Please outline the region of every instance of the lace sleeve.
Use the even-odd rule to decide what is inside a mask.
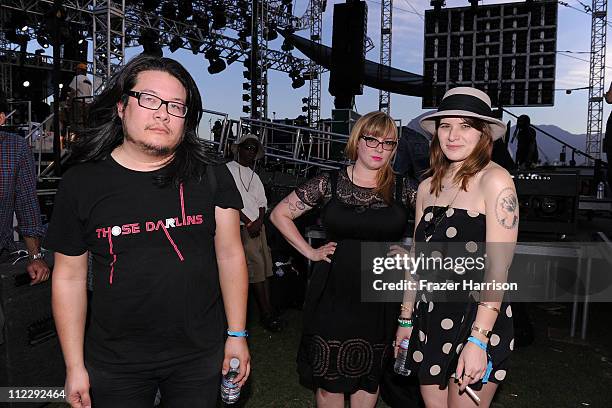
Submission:
[[[296,194],[302,202],[311,207],[315,207],[326,203],[331,197],[330,173],[322,173],[317,176],[307,181],[295,189]]]
[[[404,183],[402,194],[402,202],[408,207],[414,209],[416,205],[416,199],[418,187],[418,184],[416,180],[410,177],[404,177],[403,181]]]

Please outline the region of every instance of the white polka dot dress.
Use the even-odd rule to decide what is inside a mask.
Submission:
[[[438,301],[431,291],[424,290],[417,294],[418,303],[413,316],[414,328],[410,342],[410,352],[405,366],[416,374],[421,385],[447,385],[451,375],[456,369],[458,358],[469,336],[479,308],[473,296],[479,296],[478,292],[473,293],[466,291],[458,301]],[[427,207],[418,225],[415,234],[418,251],[423,250],[433,258],[445,257],[444,249],[433,249],[431,243],[456,243],[466,255],[476,256],[484,250],[486,233],[486,216],[476,211],[455,208],[451,208],[441,211],[437,208]],[[500,383],[506,378],[508,371],[508,359],[514,348],[512,310],[508,303],[502,303],[489,343],[488,350],[493,362],[493,369],[489,378],[489,382]],[[450,280],[460,282],[470,277],[470,271],[456,269],[437,273],[435,277],[441,281]],[[482,387],[482,383],[478,382],[470,387],[478,390]],[[426,246],[418,247],[422,242],[429,242]],[[435,229],[431,226],[436,223]]]

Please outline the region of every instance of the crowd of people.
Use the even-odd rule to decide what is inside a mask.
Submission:
[[[215,407],[221,375],[227,373],[231,358],[239,358],[241,371],[234,381],[241,387],[248,380],[251,364],[246,331],[248,291],[253,293],[264,328],[281,332],[286,324],[272,305],[268,280],[273,271],[264,222],[269,204],[255,165],[265,154],[258,136],[244,133],[232,146],[234,160],[223,164],[197,141],[203,101],[192,77],[182,65],[171,59],[142,55],[131,60],[111,78],[102,92],[88,105],[89,119],[72,145],[72,166],[63,176],[43,246],[56,254],[51,283],[53,313],[66,367],[66,398],[72,407],[151,407],[159,390],[165,407]],[[489,96],[475,88],[459,87],[447,91],[437,111],[421,119],[421,128],[431,136],[430,168],[420,181],[393,173],[392,164],[398,145],[398,131],[393,119],[383,112],[368,112],[353,126],[345,151],[350,164],[336,171],[323,172],[299,186],[270,211],[270,220],[293,248],[314,264],[307,290],[297,362],[300,383],[313,390],[318,407],[343,407],[347,396],[352,407],[375,407],[386,367],[398,352],[400,344],[409,343],[404,369],[418,381],[418,393],[427,407],[460,407],[489,406],[500,383],[504,381],[513,344],[512,310],[501,292],[493,296],[472,292],[450,302],[439,302],[426,291],[405,290],[402,302],[362,302],[360,253],[365,243],[378,243],[386,255],[431,251],[430,243],[460,243],[470,255],[487,249],[491,244],[506,243],[510,253],[517,239],[519,212],[516,190],[509,172],[491,160],[494,142],[505,136],[507,126],[493,115]],[[51,272],[40,256],[42,232],[36,198],[33,161],[24,142],[14,135],[0,132],[2,183],[2,251],[13,252],[12,225],[14,212],[31,261],[27,267],[34,284],[48,279]],[[306,241],[294,220],[316,208],[326,232],[325,244],[313,246]],[[494,250],[484,271],[473,279],[503,281],[513,255]],[[455,281],[467,278],[455,271],[437,272],[436,279]],[[412,236],[412,247],[391,245],[408,236]],[[87,274],[93,275],[93,294],[88,297]],[[0,126],[8,108],[0,102]],[[427,276],[407,274],[409,280]]]

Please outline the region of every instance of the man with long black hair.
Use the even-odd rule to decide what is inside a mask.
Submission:
[[[140,55],[132,60],[111,78],[105,89],[91,105],[88,127],[77,139],[73,148],[74,159],[78,164],[65,173],[56,201],[46,246],[56,251],[52,299],[55,320],[67,369],[66,388],[67,399],[73,407],[104,407],[151,407],[158,387],[166,407],[214,407],[216,402],[221,371],[226,373],[232,356],[240,359],[240,374],[236,381],[243,385],[249,373],[250,363],[245,331],[248,278],[239,229],[239,210],[243,203],[226,166],[216,166],[198,141],[197,130],[201,115],[201,97],[192,77],[177,61]],[[93,282],[89,320],[86,328],[88,251],[92,254]]]

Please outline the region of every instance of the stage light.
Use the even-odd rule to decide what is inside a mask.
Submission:
[[[177,18],[177,10],[176,5],[171,2],[166,2],[162,5],[161,9],[161,13],[162,17],[167,18],[165,19],[176,20]]]
[[[226,68],[226,64],[224,60],[220,58],[209,61],[211,62],[208,68],[208,72],[211,74],[215,74],[219,73],[225,69]]]
[[[193,12],[193,6],[192,1],[188,0],[181,0],[179,4],[178,11],[178,19],[182,21],[191,16],[192,16]]]
[[[195,12],[192,18],[193,24],[205,34],[208,34],[210,31],[210,26],[209,28],[210,23],[209,19],[207,15],[200,12]]]
[[[227,25],[227,18],[225,13],[226,11],[224,5],[213,5],[213,20],[211,28],[215,30],[219,30],[223,28]]]
[[[174,52],[179,49],[183,45],[183,41],[181,37],[179,36],[174,36],[169,45],[169,50],[172,52]]]
[[[305,97],[301,99],[302,103],[306,104],[307,102],[308,104],[309,98],[307,97]]]
[[[63,89],[63,83],[60,83],[59,85],[59,89]]]
[[[249,112],[250,114],[251,110],[249,106],[243,106],[242,110],[243,112],[248,114]]]
[[[303,77],[299,76],[292,80],[292,88],[296,89],[301,87],[305,85],[305,81]]]
[[[285,39],[282,44],[281,47],[282,50],[288,52],[294,49],[294,47],[288,39]]]
[[[158,0],[144,0],[143,3],[143,10],[146,12],[150,12],[154,11],[158,6],[159,8],[160,1]]]
[[[220,56],[221,52],[217,49],[213,47],[209,47],[205,52],[204,55],[206,59],[211,60],[218,59]]]
[[[263,33],[263,37],[268,41],[272,41],[276,39],[278,37],[278,33],[276,31],[276,27],[271,24],[266,27],[264,27]]]
[[[49,48],[49,43],[46,37],[42,35],[38,35],[37,37],[37,41],[40,46],[45,49]]]
[[[242,84],[242,87],[244,91],[248,91],[251,90],[251,85],[248,83],[246,82]]]
[[[192,51],[193,55],[197,55],[204,44],[203,42],[195,38],[191,37],[186,40],[189,44],[189,48],[191,48],[191,53]],[[193,33],[190,35],[194,36],[197,34]]]
[[[27,81],[24,81],[22,85],[26,88],[30,86],[30,82],[26,80]]]
[[[249,102],[251,99],[250,95],[246,94],[243,94],[242,96],[242,100],[245,102]]]
[[[146,54],[159,57],[161,58],[163,56],[163,52],[161,47],[159,43],[159,35],[155,30],[151,29],[143,29],[139,38],[139,42],[143,47],[143,54]]]
[[[249,71],[243,71],[243,77],[248,80],[251,80],[252,76],[251,77],[251,72]]]

